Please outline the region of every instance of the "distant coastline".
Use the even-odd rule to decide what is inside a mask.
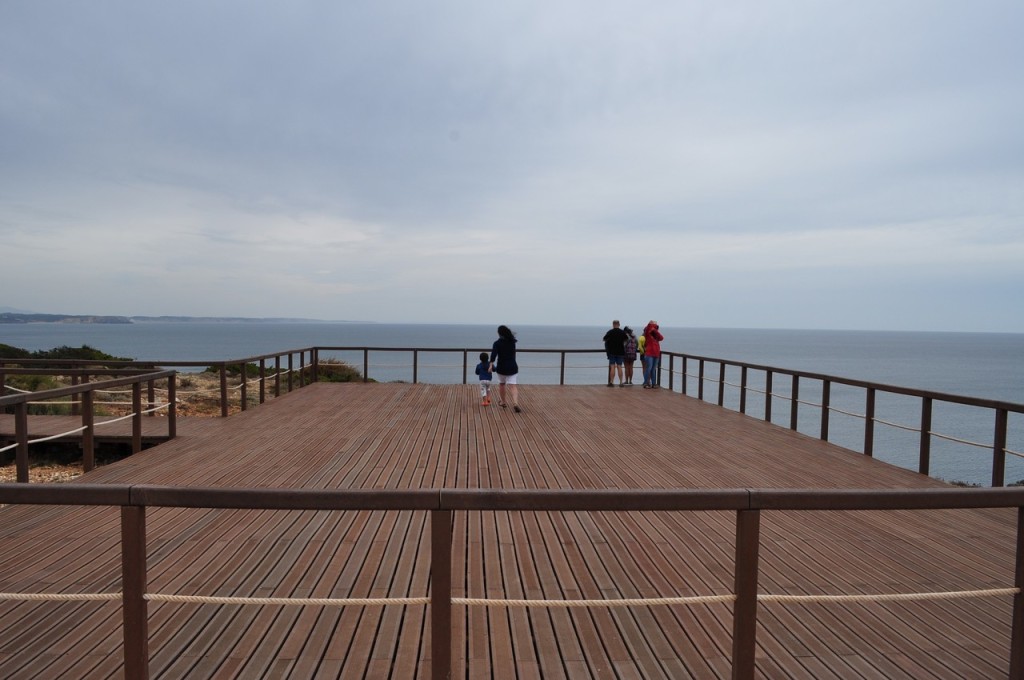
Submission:
[[[259,323],[356,323],[352,321],[328,321],[317,319],[287,318],[220,317],[168,316],[113,316],[45,314],[0,312],[0,324],[122,324],[145,323],[182,323],[209,322],[244,323],[248,322]]]

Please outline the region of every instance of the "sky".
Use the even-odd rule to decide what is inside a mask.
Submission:
[[[966,2],[940,0],[582,1],[286,2],[9,0],[0,4],[0,306],[41,313],[277,317],[403,322],[603,325],[613,318],[694,327],[1024,332],[1024,4],[1018,0]]]

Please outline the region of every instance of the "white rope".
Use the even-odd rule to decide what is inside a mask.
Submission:
[[[28,593],[0,593],[0,600],[19,601],[99,601],[118,600],[122,598],[122,593],[86,594],[50,594],[40,593],[36,594]]]
[[[1024,458],[1024,453],[1019,452],[1008,449],[1004,449],[1005,452],[1018,457]]]
[[[876,418],[875,422],[908,431],[918,432],[921,431],[917,428],[896,423]]]
[[[10,385],[4,384],[3,387],[14,392],[22,394],[27,394],[31,392],[30,390],[25,390],[14,387]]]
[[[830,411],[838,413],[857,418],[866,418],[866,414],[858,414],[860,413],[846,411],[835,407],[830,407],[829,409]]]
[[[18,445],[19,444],[16,443],[0,448],[0,453],[3,453],[10,450],[17,448]]]
[[[985,444],[959,438],[930,431],[928,434],[936,438],[981,448],[991,448],[992,444]]]
[[[108,425],[133,418],[137,414],[132,413],[121,417],[108,420],[98,421],[94,423],[94,427],[96,427]]]
[[[143,415],[170,408],[171,404],[168,402],[143,411],[142,412]]]
[[[689,605],[732,602],[736,600],[736,595],[726,595],[683,597],[609,599],[587,600],[537,600],[515,599],[459,598],[451,598],[451,603],[456,605],[477,606],[498,606],[531,608],[540,607],[565,608],[601,607],[605,608],[637,606],[672,605]]]
[[[249,604],[270,605],[357,606],[412,605],[423,605],[431,603],[429,598],[275,598],[225,597],[150,594],[146,594],[143,598],[149,601],[183,603],[245,605]]]
[[[779,595],[761,594],[757,596],[758,602],[805,603],[850,602],[878,602],[901,601],[938,600],[963,599],[968,598],[1015,595],[1022,591],[1018,588],[1004,588],[998,589],[944,592],[933,592],[890,594],[836,595]]]
[[[66,432],[45,437],[28,441],[28,445],[49,441],[81,432],[89,428],[87,426],[83,426],[76,429],[70,430]]]

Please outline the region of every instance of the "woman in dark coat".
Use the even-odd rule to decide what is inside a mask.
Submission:
[[[514,333],[505,325],[500,325],[497,330],[499,338],[493,344],[490,360],[493,371],[498,374],[499,386],[499,405],[503,408],[507,406],[506,397],[506,384],[508,384],[509,393],[514,411],[517,413],[521,412],[518,402],[518,390],[517,386],[518,368],[516,360],[516,344],[517,340]]]

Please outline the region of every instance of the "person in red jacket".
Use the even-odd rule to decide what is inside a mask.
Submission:
[[[660,332],[658,323],[652,319],[644,329],[645,342],[644,346],[643,365],[644,388],[653,388],[657,386],[658,380],[658,368],[660,361],[660,342],[665,339]]]

